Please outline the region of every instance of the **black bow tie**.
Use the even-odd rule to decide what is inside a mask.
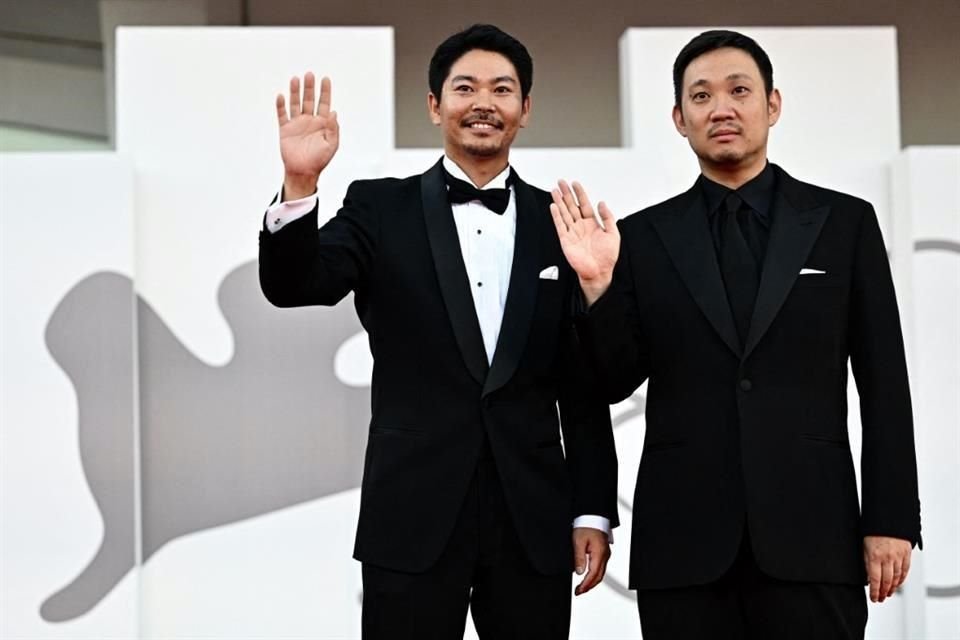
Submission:
[[[444,168],[444,177],[448,190],[448,196],[450,204],[459,204],[479,200],[486,208],[499,215],[505,213],[510,197],[510,186],[515,178],[512,168],[506,182],[507,188],[480,189],[469,183],[452,176]]]

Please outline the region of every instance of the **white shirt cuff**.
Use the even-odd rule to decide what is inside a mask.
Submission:
[[[296,200],[280,202],[280,196],[278,192],[276,203],[268,208],[265,217],[266,228],[270,233],[274,233],[278,231],[286,225],[308,214],[313,208],[317,202],[317,193],[316,192],[306,197]]]
[[[609,519],[603,516],[591,515],[582,515],[574,519],[573,524],[573,528],[583,527],[597,529],[607,534],[608,539],[611,544],[613,543],[613,537]]]

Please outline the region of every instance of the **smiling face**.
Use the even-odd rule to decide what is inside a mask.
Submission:
[[[754,59],[746,52],[738,48],[726,47],[708,52],[692,60],[684,71],[680,105],[673,108],[673,117],[676,128],[686,138],[699,159],[704,173],[718,172],[759,173],[766,164],[766,151],[769,128],[776,123],[780,115],[781,99],[778,91],[773,90],[768,97],[760,71]]]
[[[530,108],[530,96],[522,97],[517,72],[508,58],[498,53],[476,49],[468,52],[455,61],[444,81],[439,100],[432,92],[428,97],[428,106],[432,122],[443,129],[445,153],[458,164],[471,164],[478,161],[501,160],[506,164],[510,146],[520,128],[526,126]]]

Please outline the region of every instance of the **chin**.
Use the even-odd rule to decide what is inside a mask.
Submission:
[[[480,157],[490,157],[498,155],[502,152],[502,145],[496,144],[481,145],[475,144],[464,144],[463,149],[470,155]]]
[[[705,155],[705,159],[714,164],[723,165],[735,165],[744,161],[746,154],[741,151],[733,149],[721,149]]]

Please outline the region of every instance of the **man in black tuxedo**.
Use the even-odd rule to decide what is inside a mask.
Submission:
[[[301,101],[299,77],[290,81],[290,115],[281,94],[277,103],[285,181],[279,201],[268,210],[260,237],[260,280],[265,296],[277,306],[334,305],[351,292],[373,354],[372,415],[364,468],[355,557],[362,562],[364,590],[362,624],[364,638],[462,638],[468,605],[481,638],[566,638],[569,631],[571,571],[586,575],[575,591],[583,594],[601,581],[609,554],[608,532],[616,523],[616,460],[608,407],[598,394],[585,394],[577,379],[580,368],[572,321],[574,278],[553,231],[549,213],[550,195],[523,182],[508,164],[509,145],[529,117],[533,62],[523,44],[491,25],[475,25],[440,44],[430,64],[428,105],[431,119],[443,131],[445,156],[421,176],[353,182],[337,215],[318,230],[316,182],[337,149],[338,125],[330,106],[330,80],[323,78],[315,112],[313,75],[305,75]]]
[[[730,31],[710,31],[697,36],[680,52],[674,67],[674,123],[699,158],[702,174],[690,190],[617,223],[601,202],[599,223],[581,185],[554,190],[553,215],[565,254],[577,273],[589,309],[576,321],[583,346],[610,401],[621,401],[648,379],[645,441],[634,501],[630,583],[636,590],[644,638],[799,638],[863,638],[867,613],[863,585],[869,579],[871,600],[883,601],[907,576],[912,545],[921,539],[911,408],[900,323],[889,266],[874,209],[864,200],[797,181],[766,158],[767,135],[780,116],[781,96],[774,88],[770,60],[753,39]],[[847,434],[847,358],[857,379],[862,414],[862,511]]]

